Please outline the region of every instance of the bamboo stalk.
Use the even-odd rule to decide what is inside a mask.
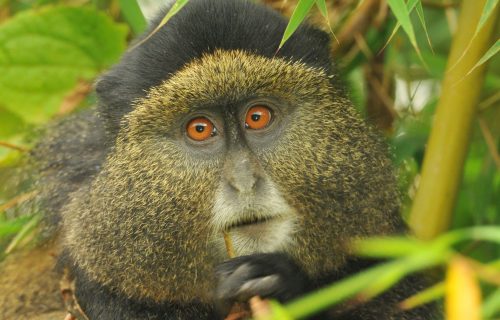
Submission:
[[[417,237],[424,239],[431,239],[448,229],[451,219],[462,175],[463,167],[467,153],[473,122],[476,114],[479,95],[483,84],[485,69],[484,64],[468,75],[467,74],[488,49],[495,24],[496,19],[500,11],[497,7],[479,34],[473,39],[474,30],[481,15],[486,0],[463,0],[460,13],[458,29],[453,40],[452,46],[448,61],[447,70],[443,81],[441,97],[437,107],[433,125],[424,160],[420,183],[410,215],[410,225]],[[465,55],[461,57],[468,46],[469,48]]]
[[[224,230],[223,235],[225,244],[227,253],[228,253],[229,258],[233,258],[236,256],[234,250],[234,248],[230,236],[229,232],[225,231]]]

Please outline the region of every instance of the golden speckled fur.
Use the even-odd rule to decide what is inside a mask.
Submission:
[[[187,152],[178,141],[183,116],[198,106],[226,106],[255,97],[273,97],[290,110],[286,127],[278,139],[265,148],[256,152],[256,156],[283,196],[298,212],[299,230],[287,252],[312,276],[340,267],[347,257],[346,240],[353,237],[393,233],[400,227],[396,186],[385,148],[374,133],[361,120],[342,91],[332,87],[331,78],[322,70],[313,68],[301,63],[263,57],[240,51],[216,51],[192,62],[160,85],[151,89],[146,97],[135,102],[135,109],[123,118],[116,145],[92,184],[73,195],[73,200],[63,211],[64,245],[73,260],[92,280],[124,293],[127,297],[169,301],[211,300],[210,292],[214,285],[213,269],[222,257],[212,242],[223,234],[213,234],[209,224],[215,189],[221,177],[224,159],[220,154],[200,161],[201,156]]]

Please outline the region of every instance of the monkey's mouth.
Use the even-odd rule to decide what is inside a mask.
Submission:
[[[253,217],[244,218],[236,221],[228,225],[225,229],[225,231],[228,231],[232,229],[249,227],[252,226],[256,226],[263,225],[271,221],[272,220],[276,219],[276,217],[257,217],[253,216]]]

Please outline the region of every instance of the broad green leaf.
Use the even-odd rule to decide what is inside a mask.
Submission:
[[[90,8],[62,7],[50,7],[21,13],[0,26],[0,105],[28,122],[35,123],[43,122],[54,114],[65,96],[74,88],[80,79],[90,81],[106,68],[116,61],[125,48],[127,32],[126,27],[116,24],[102,13]]]
[[[18,116],[14,113],[0,106],[0,140],[2,140],[22,132],[25,126],[23,119]]]
[[[284,32],[281,42],[280,42],[278,50],[282,48],[285,43],[293,34],[304,20],[306,16],[311,9],[315,2],[315,0],[299,0],[294,10],[287,26]]]
[[[126,21],[128,22],[135,34],[139,34],[143,32],[147,25],[146,20],[138,4],[137,0],[119,0],[121,11]]]

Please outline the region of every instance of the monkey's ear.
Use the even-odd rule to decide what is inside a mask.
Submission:
[[[145,95],[148,89],[159,84],[171,70],[163,65],[158,63],[155,65],[150,59],[144,58],[144,51],[148,51],[152,55],[161,49],[157,48],[150,48],[151,45],[146,48],[136,48],[125,53],[120,62],[96,81],[95,88],[98,99],[98,113],[103,122],[107,133],[109,134],[112,141],[118,133],[123,116],[132,111],[134,101]]]
[[[121,119],[124,115],[132,110],[132,101],[137,97],[137,93],[129,88],[124,80],[132,76],[119,65],[116,66],[110,71],[101,76],[96,82],[95,87],[98,99],[98,106],[97,110],[105,128],[106,134],[110,135],[112,141],[108,141],[113,143],[114,139],[118,133]]]

